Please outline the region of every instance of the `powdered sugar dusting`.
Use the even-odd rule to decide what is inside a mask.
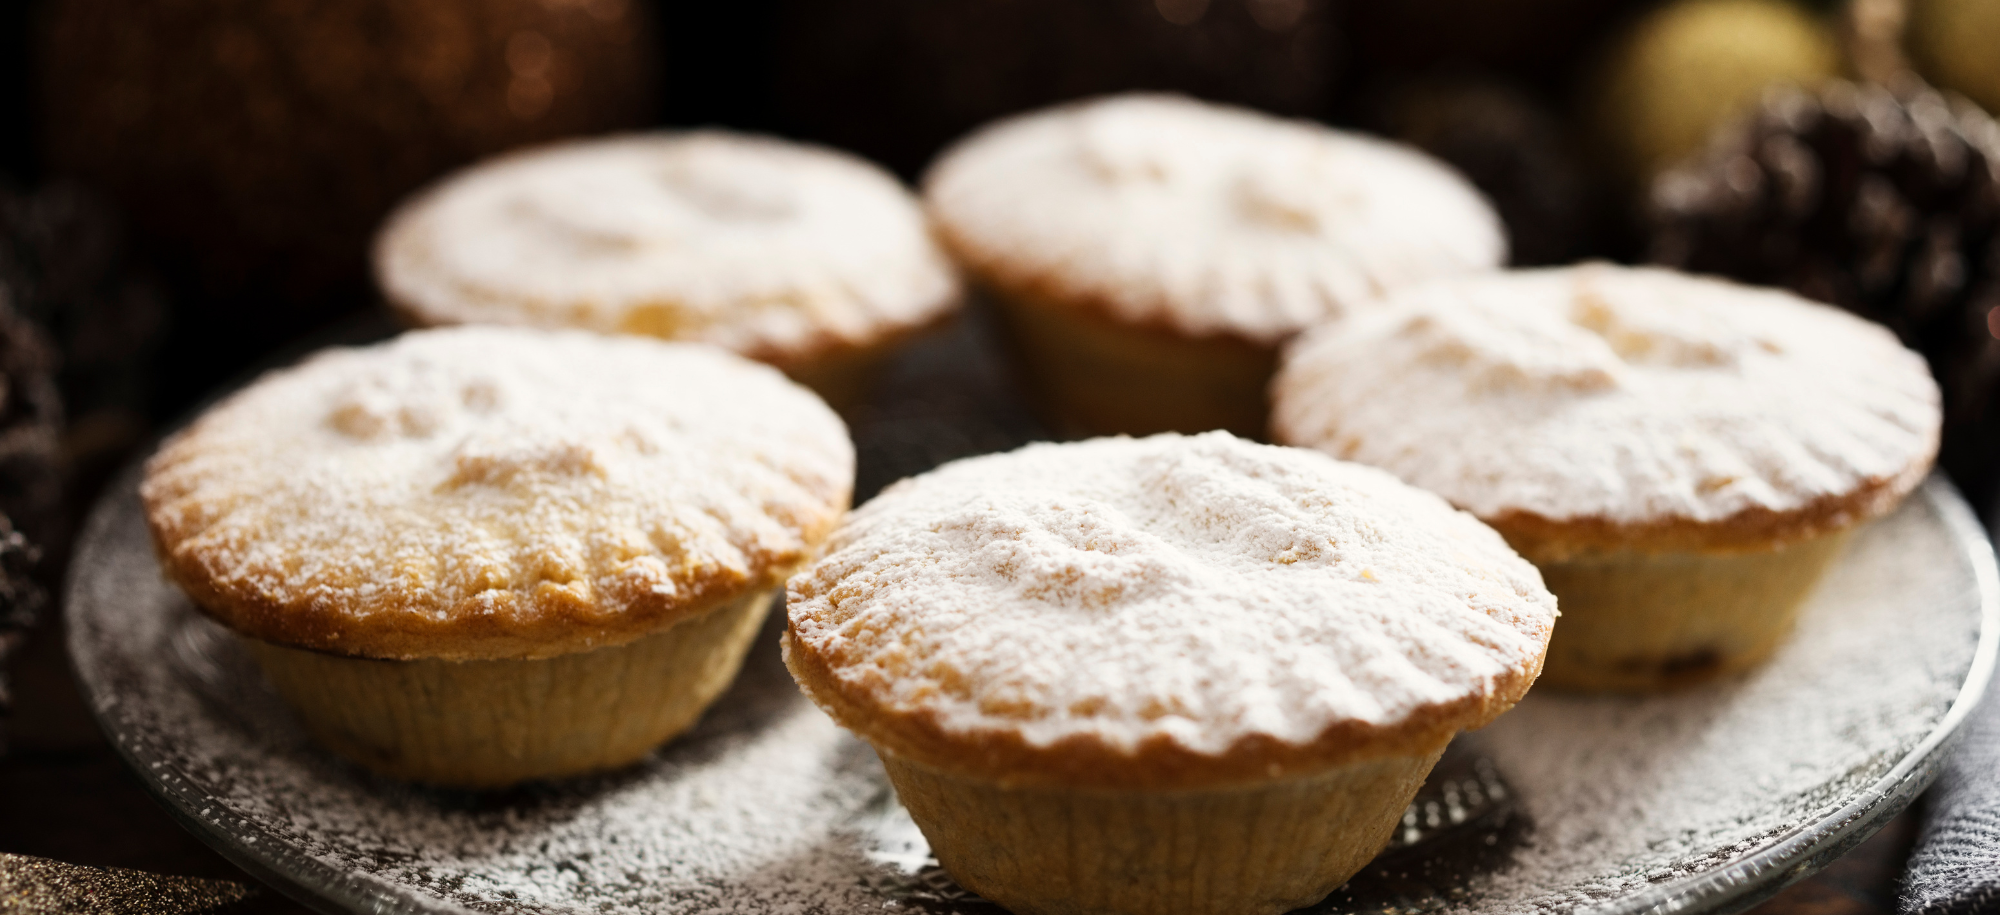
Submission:
[[[503,323],[630,332],[707,342],[761,357],[801,356],[833,339],[863,344],[930,321],[957,303],[957,283],[913,196],[879,168],[832,150],[717,131],[630,136],[560,144],[504,157],[457,174],[400,210],[383,231],[376,255],[381,280],[390,297],[428,323]]]
[[[874,871],[852,824],[882,793],[878,765],[870,752],[801,700],[776,659],[775,628],[766,630],[746,673],[697,729],[630,771],[484,796],[421,790],[372,777],[317,753],[272,701],[247,667],[232,675],[248,679],[251,693],[214,697],[253,709],[254,726],[182,705],[192,727],[175,739],[203,748],[254,742],[245,753],[191,760],[181,773],[215,791],[214,806],[266,829],[302,857],[339,873],[364,873],[428,899],[488,912],[704,913],[857,912],[881,907],[882,900],[860,880]],[[224,642],[214,647],[233,663],[234,645]],[[182,616],[181,624],[206,627],[212,624]]]
[[[1588,266],[1436,281],[1394,293],[1383,311],[1318,328],[1295,343],[1274,383],[1273,427],[1281,440],[1384,468],[1487,519],[1518,511],[1554,518],[1606,518],[1617,522],[1712,521],[1754,508],[1785,512],[1929,465],[1940,423],[1939,393],[1922,359],[1878,326],[1785,293],[1651,269]]]
[[[892,487],[855,512],[832,540],[826,558],[790,584],[791,639],[818,657],[843,686],[892,714],[935,714],[949,732],[1015,728],[1035,747],[1088,733],[1125,749],[1161,735],[1195,752],[1220,753],[1248,734],[1307,744],[1334,725],[1355,720],[1394,728],[1420,709],[1491,693],[1519,671],[1536,667],[1555,616],[1555,602],[1534,570],[1486,527],[1382,473],[1301,450],[1254,444],[1220,433],[1047,445],[962,461]]]
[[[241,656],[158,575],[130,475],[118,482],[82,539],[68,603],[73,654],[94,706],[123,751],[174,806],[234,841],[239,852],[357,910],[634,915],[641,913],[865,913],[899,906],[870,888],[880,875],[854,825],[871,817],[885,782],[865,747],[842,733],[801,698],[777,659],[775,628],[766,631],[737,684],[691,733],[630,771],[486,796],[419,791],[368,777],[312,748]],[[1971,544],[1941,523],[1939,489],[1860,534],[1847,558],[1804,608],[1798,638],[1753,675],[1690,693],[1633,700],[1534,694],[1488,729],[1462,739],[1497,762],[1529,826],[1507,832],[1487,857],[1448,856],[1419,845],[1384,875],[1371,867],[1319,910],[1369,912],[1431,908],[1484,915],[1563,911],[1653,888],[1670,889],[1856,799],[1935,725],[1969,665],[1981,597],[1969,568]],[[215,647],[214,669],[186,661],[177,641]]]
[[[1980,594],[1965,577],[1939,573],[1940,568],[1964,568],[1966,548],[1934,521],[1935,508],[1918,504],[1869,528],[1808,602],[1795,635],[1767,665],[1742,680],[1660,698],[1590,698],[1538,691],[1475,738],[1508,779],[1533,830],[1512,867],[1474,882],[1489,911],[1546,911],[1608,900],[1717,867],[1845,804],[1934,728],[1958,692],[1978,638]]]
[[[1494,268],[1505,260],[1505,244],[1496,215],[1463,178],[1420,152],[1363,136],[1173,96],[1127,94],[1018,117],[984,129],[949,152],[925,179],[925,200],[950,237],[981,267],[1016,281],[1042,284],[1064,296],[1097,302],[1129,321],[1163,323],[1193,334],[1227,333],[1269,344],[1369,302],[1383,290],[1426,279]]]
[[[224,593],[335,619],[331,633],[316,632],[299,618],[269,619],[226,600],[211,609],[239,628],[281,642],[383,657],[539,656],[636,638],[675,618],[673,612],[775,584],[807,558],[847,504],[854,454],[841,423],[817,398],[765,367],[707,347],[586,334],[470,327],[409,334],[377,347],[331,351],[265,378],[214,408],[149,461],[145,492],[169,555]],[[416,642],[432,629],[445,633],[434,645]]]

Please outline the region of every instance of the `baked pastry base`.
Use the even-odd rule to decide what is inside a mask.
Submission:
[[[1561,616],[1554,630],[1539,683],[1572,690],[1646,692],[1673,689],[1708,681],[1753,667],[1769,656],[1792,629],[1800,605],[1848,541],[1852,530],[1843,530],[1769,550],[1737,553],[1672,552],[1655,554],[1626,552],[1538,564],[1547,586],[1557,597]]]
[[[451,787],[494,788],[532,779],[560,777],[625,766],[689,727],[734,679],[776,593],[766,589],[627,644],[536,660],[383,660],[333,655],[243,638],[266,675],[314,738],[336,753],[384,776]]]
[[[1061,433],[1078,436],[1126,434],[1136,436],[1171,431],[1194,433],[1222,428],[1245,438],[1265,439],[1268,414],[1267,389],[1277,366],[1277,350],[1230,337],[1192,338],[1158,328],[1124,325],[1084,309],[1059,306],[998,292],[992,294],[1025,372],[1027,385],[1047,424]]]
[[[1172,791],[1078,789],[1036,786],[1005,787],[990,781],[963,778],[886,753],[880,755],[899,798],[928,840],[939,862],[959,884],[1021,915],[1274,915],[1317,902],[1358,872],[1387,845],[1408,804],[1443,752],[1448,736],[1423,755],[1380,758],[1347,764],[1317,775],[1246,786]]]

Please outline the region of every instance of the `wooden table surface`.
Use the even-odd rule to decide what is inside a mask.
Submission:
[[[38,630],[12,669],[17,711],[8,726],[9,752],[0,759],[0,851],[49,858],[74,864],[135,869],[163,874],[256,882],[174,823],[118,758],[96,728],[74,686],[57,625],[51,620]],[[1915,834],[1915,817],[1908,812],[1832,866],[1754,910],[1757,915],[1881,915],[1894,911],[1897,886]],[[266,890],[226,910],[233,915],[306,913],[308,909]]]

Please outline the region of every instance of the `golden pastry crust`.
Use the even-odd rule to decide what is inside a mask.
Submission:
[[[1346,720],[1328,725],[1310,742],[1298,743],[1263,734],[1245,735],[1218,752],[1195,751],[1165,734],[1147,737],[1134,746],[1118,745],[1098,735],[1078,734],[1047,745],[1032,744],[1020,731],[1000,728],[970,731],[946,728],[935,711],[886,712],[872,698],[834,676],[827,661],[787,635],[785,660],[804,690],[831,717],[881,750],[953,773],[989,779],[999,783],[1133,789],[1207,788],[1314,774],[1342,764],[1429,752],[1457,731],[1481,728],[1517,703],[1540,674],[1540,655],[1531,666],[1513,669],[1492,682],[1492,692],[1425,707],[1393,726]]]
[[[1019,116],[985,128],[946,152],[923,178],[924,199],[945,244],[972,276],[1004,293],[1093,312],[1124,325],[1167,330],[1184,337],[1230,337],[1267,349],[1313,324],[1366,305],[1385,290],[1431,278],[1494,268],[1505,261],[1505,241],[1496,215],[1464,178],[1418,151],[1368,137],[1175,96],[1134,94],[1095,99]]]
[[[622,645],[540,659],[381,661],[282,647],[253,638],[241,641],[309,734],[336,753],[387,777],[452,787],[490,789],[534,779],[558,778],[628,766],[673,736],[685,732],[734,681],[775,596],[771,591],[754,591],[713,610]]]
[[[849,501],[854,456],[843,425],[824,404],[774,371],[712,348],[639,339],[497,328],[462,328],[410,333],[380,346],[331,351],[267,376],[225,400],[167,441],[148,463],[141,494],[164,569],[202,609],[240,634],[292,647],[384,659],[537,659],[628,642],[752,592],[776,586],[815,553]]]
[[[1560,561],[1602,553],[1739,552],[1766,550],[1844,530],[1889,512],[1924,479],[1936,457],[1941,421],[1939,392],[1923,361],[1883,328],[1786,293],[1665,271],[1595,265],[1444,280],[1399,291],[1375,314],[1309,331],[1289,350],[1272,388],[1274,438],[1385,469],[1479,516],[1535,561]]]
[[[937,238],[955,261],[964,267],[969,274],[979,278],[974,287],[997,296],[1032,304],[1035,308],[1074,310],[1116,327],[1126,327],[1179,339],[1192,336],[1158,310],[1135,319],[1121,314],[1121,309],[1109,293],[1101,291],[1078,292],[1057,276],[1038,272],[993,253],[957,232],[948,224],[940,223],[936,229]],[[1276,345],[1220,329],[1212,329],[1196,338],[1226,340],[1258,351],[1274,351]]]
[[[962,298],[954,269],[932,238],[917,199],[881,168],[838,151],[769,138],[713,130],[643,134],[553,144],[492,159],[453,175],[400,206],[376,239],[373,259],[379,283],[395,310],[418,327],[479,322],[577,328],[711,343],[794,372],[841,354],[887,347],[948,318]]]
[[[1865,478],[1850,492],[1824,495],[1788,512],[1753,506],[1714,522],[1677,518],[1648,523],[1626,523],[1595,515],[1554,519],[1516,509],[1485,520],[1525,557],[1534,562],[1559,562],[1618,552],[1649,553],[1690,552],[1717,554],[1763,551],[1844,531],[1888,514],[1929,475],[1937,445],[1934,440],[1929,450],[1895,475]]]
[[[952,773],[1008,784],[1157,789],[1216,787],[1312,774],[1355,761],[1428,754],[1459,729],[1480,727],[1517,702],[1538,675],[1556,609],[1538,574],[1490,530],[1435,498],[1367,468],[1212,433],[1041,446],[957,463],[895,486],[854,514],[835,536],[826,559],[791,581],[785,659],[803,688],[830,715],[887,753]]]

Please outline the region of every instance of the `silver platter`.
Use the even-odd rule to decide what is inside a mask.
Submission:
[[[229,635],[199,616],[159,574],[141,515],[133,467],[110,486],[80,541],[67,598],[72,655],[98,720],[135,771],[183,824],[245,869],[321,911],[386,913],[869,912],[890,908],[976,913],[1000,911],[952,885],[896,803],[872,754],[803,701],[777,659],[775,626],[767,629],[739,681],[693,732],[624,772],[484,794],[424,790],[377,779],[326,755],[308,741]],[[1950,486],[1934,480],[1896,514],[1866,529],[1806,608],[1795,638],[1764,668],[1731,682],[1655,698],[1593,698],[1538,692],[1486,730],[1460,737],[1415,803],[1389,852],[1311,912],[1730,912],[1743,910],[1833,860],[1907,806],[1930,782],[1991,673],[2000,636],[2000,581],[1986,536]],[[918,393],[858,418],[865,489],[958,452],[1009,446],[1027,422],[992,406],[992,369],[948,339],[903,364],[900,389]]]

